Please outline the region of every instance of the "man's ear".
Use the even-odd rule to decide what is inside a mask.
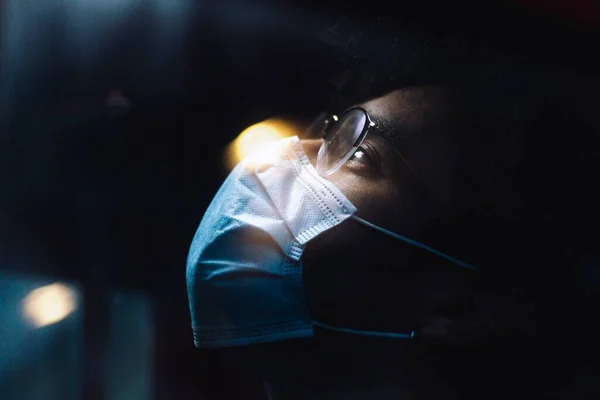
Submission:
[[[432,315],[426,318],[421,325],[420,329],[416,331],[415,335],[419,341],[427,342],[435,344],[448,345],[459,348],[461,346],[476,346],[489,344],[492,339],[493,327],[489,321],[483,321],[464,319],[453,319],[453,317]]]
[[[453,323],[452,319],[442,316],[429,316],[423,323],[419,331],[419,334],[433,340],[441,340],[448,335]]]

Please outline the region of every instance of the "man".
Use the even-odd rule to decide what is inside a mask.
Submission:
[[[414,46],[404,37],[386,47],[363,40],[364,55],[353,54],[342,83],[333,91],[332,114],[298,134],[301,140],[286,139],[266,153],[245,159],[230,175],[206,212],[189,252],[187,275],[195,342],[207,360],[216,357],[224,368],[225,386],[230,388],[256,375],[260,394],[274,398],[403,398],[540,396],[568,377],[562,365],[569,365],[585,337],[585,310],[578,301],[573,267],[584,254],[594,251],[597,195],[591,183],[597,180],[597,126],[592,115],[597,103],[589,87],[597,84],[581,71],[581,79],[549,66],[503,61],[489,49],[470,56],[447,47],[450,57],[427,53],[425,45]],[[216,363],[207,362],[206,369],[218,368]],[[244,389],[238,397],[249,398]],[[390,51],[400,59],[389,59]]]

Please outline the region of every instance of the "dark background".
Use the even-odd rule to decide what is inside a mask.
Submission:
[[[102,376],[106,363],[106,338],[110,329],[109,292],[117,290],[137,291],[149,297],[155,318],[155,398],[194,398],[198,381],[185,290],[185,261],[193,233],[226,172],[220,167],[224,146],[249,125],[275,115],[293,115],[303,120],[332,105],[343,92],[350,99],[362,95],[360,79],[350,75],[353,66],[364,62],[363,75],[376,66],[385,69],[385,54],[405,50],[405,64],[418,63],[428,48],[410,45],[416,36],[430,38],[432,43],[465,42],[536,61],[542,70],[547,62],[591,71],[597,68],[599,3],[591,1],[528,1],[475,5],[459,2],[364,2],[258,1],[192,1],[176,0],[36,1],[4,0],[0,2],[1,40],[0,55],[0,268],[4,271],[79,282],[83,290],[85,372],[83,382],[85,398],[106,398]],[[407,35],[392,49],[386,35],[398,29]],[[130,106],[117,105],[125,97]]]

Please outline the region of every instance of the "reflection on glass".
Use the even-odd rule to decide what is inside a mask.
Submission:
[[[230,143],[225,152],[225,162],[227,169],[231,170],[243,159],[247,156],[252,153],[258,154],[262,150],[266,148],[271,144],[278,141],[279,139],[297,134],[297,128],[291,123],[283,120],[275,119],[269,119],[253,125],[245,129],[234,141]]]
[[[61,321],[74,311],[77,307],[77,298],[75,290],[67,284],[61,283],[54,283],[54,284],[43,286],[32,291],[22,300],[24,314],[36,328],[40,328]]]
[[[77,300],[82,293],[77,286],[71,283],[57,283],[42,277],[0,273],[0,399],[5,400],[74,400],[82,398],[83,364],[83,314],[77,307]]]

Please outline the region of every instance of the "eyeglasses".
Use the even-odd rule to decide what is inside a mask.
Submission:
[[[323,113],[305,132],[305,137],[310,139],[323,138],[324,141],[319,150],[317,158],[317,172],[323,176],[328,176],[335,172],[354,155],[361,145],[370,129],[377,127],[366,110],[360,107],[353,107],[342,113],[339,117],[334,114]],[[395,237],[441,256],[466,268],[476,270],[477,268],[451,257],[434,249],[381,228],[359,218],[354,218],[360,222]],[[417,190],[437,203],[441,204],[439,197],[422,185],[416,172],[398,149],[393,149],[411,172],[412,180]]]
[[[377,125],[371,119],[367,111],[360,107],[354,107],[347,110],[339,116],[332,114],[322,114],[309,128],[307,132],[307,136],[313,138],[323,138],[324,141],[319,150],[317,158],[317,170],[321,175],[326,176],[333,174],[337,170],[349,159],[353,156],[365,138],[369,130]]]

